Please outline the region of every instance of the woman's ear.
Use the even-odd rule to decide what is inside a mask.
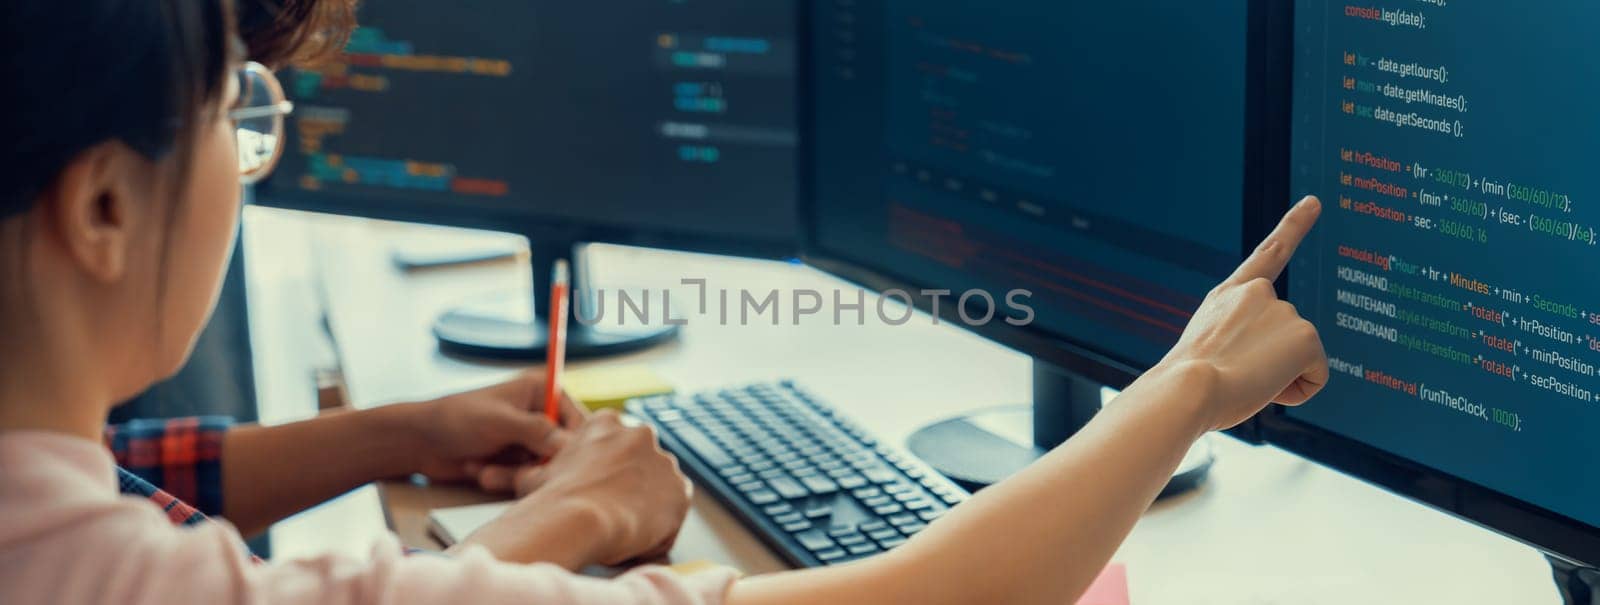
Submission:
[[[140,192],[147,192],[156,167],[141,155],[120,142],[110,141],[98,144],[82,152],[66,165],[39,205],[45,230],[55,236],[65,252],[86,274],[99,281],[109,283],[121,280],[127,272],[135,230],[150,210],[150,203],[139,203]]]

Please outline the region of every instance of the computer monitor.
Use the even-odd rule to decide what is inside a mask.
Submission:
[[[1322,194],[1327,210],[1288,272],[1288,297],[1321,331],[1334,377],[1316,400],[1304,407],[1271,412],[1260,419],[1268,441],[1590,567],[1600,562],[1600,420],[1600,237],[1600,183],[1593,177],[1600,119],[1591,102],[1600,96],[1593,25],[1600,21],[1600,5],[1574,0],[1498,5],[1471,2],[1419,3],[1372,8],[1319,0],[1296,2],[1292,172],[1293,192]]]
[[[805,24],[802,193],[806,261],[870,287],[914,299],[918,306],[1034,357],[1033,447],[1016,448],[968,419],[933,426],[912,438],[910,447],[945,473],[973,487],[989,483],[1069,436],[1099,408],[1101,385],[1124,386],[1168,351],[1208,290],[1228,275],[1261,234],[1267,198],[1284,194],[1282,182],[1270,192],[1263,175],[1286,169],[1279,127],[1286,103],[1287,7],[1273,1],[1044,3],[1013,0],[977,3],[948,0],[863,0],[810,3]]]
[[[795,19],[793,2],[700,1],[582,2],[460,0],[445,2],[367,2],[360,5],[358,26],[337,63],[286,73],[284,86],[297,108],[288,125],[289,145],[275,176],[256,188],[255,202],[271,206],[514,232],[531,239],[537,314],[542,317],[550,268],[556,258],[571,257],[576,243],[604,242],[767,257],[792,257],[798,253],[795,190]],[[464,311],[447,315],[434,327],[444,346],[456,351],[499,356],[541,356],[544,331],[535,323]],[[672,326],[592,330],[573,320],[568,348],[572,356],[629,349],[669,336]]]

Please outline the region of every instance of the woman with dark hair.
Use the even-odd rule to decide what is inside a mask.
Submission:
[[[586,417],[569,401],[562,427],[539,421],[535,377],[434,401],[335,415],[279,427],[222,429],[205,418],[156,426],[106,427],[107,410],[181,367],[209,313],[238,228],[240,187],[270,172],[281,150],[282,115],[291,110],[269,69],[243,60],[247,53],[272,62],[305,59],[339,47],[350,20],[347,1],[190,0],[11,0],[0,6],[0,78],[12,92],[0,120],[0,374],[0,602],[132,603],[136,602],[547,603],[865,603],[1066,602],[1088,586],[1195,439],[1207,431],[1233,426],[1271,402],[1299,405],[1328,378],[1316,331],[1275,295],[1271,284],[1320,212],[1314,198],[1297,205],[1270,238],[1208,297],[1173,350],[1077,436],[1007,482],[986,490],[898,549],[848,565],[738,581],[725,569],[684,576],[649,566],[608,581],[574,576],[568,569],[658,555],[669,548],[687,509],[687,483],[648,429],[626,428],[608,412]],[[392,536],[373,546],[366,560],[329,556],[268,564],[251,558],[234,526],[253,530],[373,477],[418,472],[509,488],[512,471],[485,462],[508,447],[544,458],[514,475],[523,500],[446,555],[406,556]]]

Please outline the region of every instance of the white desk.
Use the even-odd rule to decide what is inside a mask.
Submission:
[[[1545,604],[1558,602],[1543,559],[1531,549],[1272,448],[1253,448],[1224,437],[1218,440],[1219,460],[1208,483],[1198,492],[1159,504],[1145,516],[1115,559],[1128,565],[1133,602],[1142,605],[1175,604]],[[673,289],[674,309],[690,319],[678,342],[604,362],[650,363],[685,391],[778,377],[792,377],[856,418],[887,442],[900,444],[917,426],[984,405],[1024,402],[1031,392],[1029,359],[950,326],[933,326],[925,315],[899,327],[876,322],[869,303],[865,325],[835,325],[827,314],[802,318],[800,325],[738,324],[719,326],[715,311],[699,317],[692,288],[679,284],[681,278],[706,278],[709,288],[819,289],[852,287],[806,266],[619,248],[597,249],[593,274],[601,285]],[[256,210],[250,238],[252,275],[298,275],[269,265],[303,261],[304,255],[277,248],[309,240],[327,296],[336,340],[352,401],[359,406],[432,396],[501,379],[515,368],[472,363],[441,355],[428,329],[432,318],[455,303],[496,292],[528,288],[526,265],[510,263],[404,274],[388,260],[388,243],[411,228],[353,220],[316,220],[309,237],[297,231],[304,220]],[[756,572],[779,568],[778,561],[703,494],[673,556],[680,559],[710,558]],[[275,314],[252,311],[253,321],[265,321]],[[272,297],[256,292],[253,302]]]

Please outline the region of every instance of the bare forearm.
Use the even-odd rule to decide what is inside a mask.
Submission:
[[[309,420],[271,427],[245,426],[230,431],[224,443],[223,468],[224,516],[248,536],[262,531],[273,523],[374,480],[412,472],[416,466],[416,436],[403,417],[409,412],[401,405],[368,410],[327,413]]]
[[[855,565],[754,579],[738,584],[732,596],[735,603],[833,602],[837,605],[870,602],[961,603],[976,602],[1064,603],[1087,588],[1158,493],[1191,444],[1205,431],[1200,402],[1189,401],[1210,391],[1208,374],[1195,368],[1161,368],[1141,379],[1075,437],[1014,477],[977,495],[897,551]]]

